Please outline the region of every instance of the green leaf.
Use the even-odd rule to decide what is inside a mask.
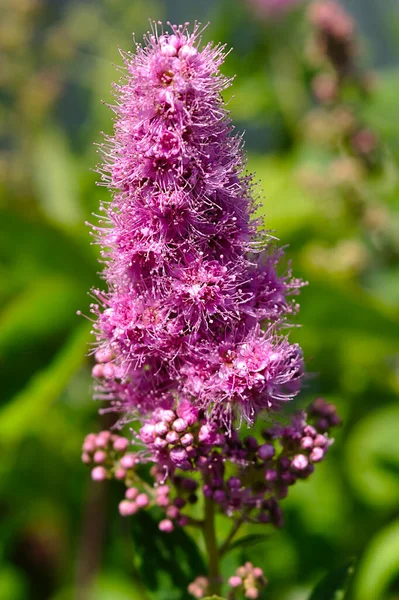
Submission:
[[[356,286],[341,286],[324,279],[317,279],[312,275],[311,285],[302,291],[301,312],[301,322],[306,323],[306,328],[310,327],[317,330],[320,338],[321,333],[330,335],[345,341],[348,336],[355,332],[362,336],[374,337],[378,340],[382,339],[396,347],[399,331],[399,322],[397,313]]]
[[[224,600],[224,599],[218,596],[214,595],[213,596],[209,596],[202,599],[203,600]]]
[[[46,417],[46,413],[49,407],[59,396],[71,377],[81,366],[84,361],[90,336],[90,325],[85,322],[78,328],[73,333],[67,342],[49,366],[36,374],[22,391],[3,407],[0,413],[0,437],[1,443],[7,446],[18,441],[29,431],[33,430],[40,425],[41,420]]]
[[[374,600],[378,598],[385,598],[389,585],[399,574],[399,520],[396,520],[377,534],[372,540],[365,552],[359,564],[354,584],[354,592],[353,596],[354,600]]]
[[[76,170],[72,154],[67,146],[67,141],[61,130],[49,126],[36,138],[35,151],[32,156],[34,161],[33,172],[35,176],[34,180],[37,189],[39,201],[48,217],[62,224],[71,224],[82,221],[83,217],[79,201],[79,192],[77,184]]]
[[[72,279],[60,277],[46,277],[36,281],[13,299],[4,309],[0,315],[0,356],[3,360],[11,351],[26,348],[28,344],[37,343],[38,338],[49,336],[53,337],[73,324],[77,324],[76,309],[82,301],[82,290]]]
[[[259,211],[260,215],[266,219],[266,226],[276,231],[282,242],[286,243],[293,232],[316,221],[320,216],[314,201],[309,194],[305,192],[295,180],[293,173],[293,161],[253,154],[249,157],[248,166],[250,171],[256,173],[256,179],[260,180],[262,192],[261,197],[263,201]]]
[[[23,285],[30,283],[38,276],[42,277],[47,275],[58,276],[67,275],[86,283],[86,290],[95,282],[95,274],[97,266],[94,257],[97,252],[94,246],[88,245],[88,230],[83,225],[75,232],[82,235],[70,235],[58,227],[34,220],[3,210],[0,213],[0,275],[4,277],[11,277]],[[0,284],[5,286],[6,280],[2,280]]]
[[[353,562],[351,562],[342,567],[335,569],[327,574],[317,585],[308,600],[344,600],[347,596],[346,592],[354,571]]]
[[[394,405],[375,411],[364,418],[354,427],[348,440],[346,448],[346,463],[351,482],[364,500],[373,506],[390,507],[396,507],[399,502],[399,438],[398,434],[399,426],[399,407]]]
[[[248,534],[236,540],[229,545],[226,551],[226,553],[230,552],[239,548],[246,548],[260,543],[270,538],[270,536],[266,534]]]
[[[135,564],[145,587],[149,589],[158,600],[179,600],[187,597],[187,587],[197,576],[202,575],[206,572],[206,567],[197,546],[193,540],[183,529],[179,528],[168,534],[159,532],[158,523],[150,514],[143,512],[140,517],[132,519],[132,534],[135,551]]]
[[[10,564],[6,563],[0,567],[0,587],[2,600],[22,600],[27,597],[27,587],[23,571],[20,571]]]

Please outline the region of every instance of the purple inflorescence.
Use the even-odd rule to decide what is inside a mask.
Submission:
[[[188,402],[229,428],[236,415],[252,422],[260,412],[274,410],[299,392],[303,371],[302,352],[298,345],[290,343],[280,330],[285,318],[298,308],[289,296],[298,292],[302,282],[291,277],[290,270],[281,276],[276,269],[284,251],[275,247],[267,236],[258,232],[251,178],[245,174],[241,137],[235,134],[221,95],[231,82],[218,71],[224,57],[224,47],[209,44],[200,49],[200,33],[197,26],[191,33],[186,26],[172,27],[169,33],[154,32],[146,38],[146,46],[137,45],[136,55],[124,54],[126,78],[116,86],[115,132],[101,148],[106,160],[102,168],[102,180],[113,192],[112,202],[102,207],[104,214],[95,230],[106,265],[104,274],[108,287],[106,292],[93,290],[98,302],[91,306],[96,317],[95,330],[98,346],[93,374],[97,381],[97,397],[111,402],[111,408],[126,415],[144,414],[160,409],[168,410]],[[173,454],[173,460],[184,464],[189,458],[189,441]]]

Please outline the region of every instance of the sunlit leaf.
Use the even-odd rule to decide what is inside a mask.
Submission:
[[[365,501],[371,504],[386,507],[396,507],[399,502],[399,438],[398,434],[399,428],[399,407],[395,405],[383,408],[368,415],[357,424],[352,431],[346,446],[346,463],[352,485]]]
[[[70,338],[50,365],[42,371],[37,373],[20,393],[9,401],[0,412],[0,443],[6,445],[16,442],[28,432],[34,430],[46,416],[46,412],[51,404],[57,399],[71,377],[81,366],[85,359],[89,337],[90,326],[86,323],[82,323],[73,333]]]
[[[39,201],[48,217],[62,224],[70,224],[83,221],[83,216],[79,202],[76,172],[72,154],[67,146],[67,141],[60,129],[53,126],[45,128],[37,137],[33,155],[34,166],[33,170]]]
[[[59,277],[47,277],[35,281],[8,304],[0,314],[0,357],[17,348],[24,348],[31,343],[37,341],[40,337],[49,335],[53,336],[64,330],[65,326],[71,326],[73,322],[78,323],[76,316],[76,310],[82,300],[82,289],[71,279]]]
[[[353,596],[354,600],[375,600],[378,598],[384,598],[390,584],[399,574],[399,520],[397,520],[382,530],[373,538],[359,564],[354,584],[354,591]]]

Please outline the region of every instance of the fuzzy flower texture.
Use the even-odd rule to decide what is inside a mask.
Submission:
[[[225,49],[210,44],[200,49],[200,32],[197,26],[190,32],[186,26],[172,26],[170,33],[148,35],[145,48],[138,45],[136,55],[125,54],[126,80],[114,87],[117,95],[115,133],[101,148],[106,158],[102,180],[113,190],[113,201],[101,207],[104,215],[94,230],[102,249],[108,292],[94,291],[98,303],[92,304],[97,342],[94,370],[97,398],[110,403],[106,409],[119,414],[115,429],[86,436],[82,459],[90,468],[94,481],[114,478],[126,484],[125,497],[119,504],[119,513],[126,517],[153,506],[162,515],[158,528],[167,534],[177,526],[198,526],[208,535],[210,529],[191,507],[200,501],[235,520],[233,536],[243,522],[283,524],[280,501],[298,479],[306,479],[331,446],[330,429],[340,421],[333,406],[318,398],[306,412],[296,413],[289,423],[277,417],[279,409],[299,393],[304,372],[301,348],[287,340],[287,318],[298,310],[292,298],[303,284],[289,273],[279,274],[278,267],[284,251],[276,247],[266,233],[260,234],[251,180],[245,173],[241,138],[235,134],[221,94],[232,82],[219,73]],[[249,564],[230,580],[232,598],[238,592],[255,599],[265,581],[260,570]],[[257,418],[269,416],[272,424],[262,430],[262,439],[242,435],[238,428],[244,420],[251,427]],[[131,420],[140,420],[140,431],[132,433],[132,441],[115,431]],[[192,594],[199,598],[206,581],[204,577],[193,583]],[[144,465],[151,465],[152,484],[141,473]],[[208,591],[216,592],[214,576]]]
[[[191,33],[185,27],[172,27],[172,34],[149,35],[145,49],[138,45],[136,55],[124,54],[127,79],[114,87],[117,95],[115,133],[102,147],[106,163],[102,166],[103,180],[114,192],[112,202],[101,207],[105,215],[94,229],[102,248],[108,292],[93,291],[99,302],[91,306],[97,318],[95,328],[99,349],[94,374],[98,381],[97,398],[111,401],[112,409],[126,416],[148,413],[157,408],[172,408],[181,401],[188,401],[206,412],[210,419],[222,419],[229,427],[236,416],[253,423],[259,412],[275,410],[298,394],[303,374],[303,359],[300,347],[289,342],[281,330],[287,316],[296,311],[296,304],[288,298],[297,292],[302,282],[292,278],[289,271],[279,276],[277,267],[283,251],[274,247],[267,235],[257,232],[260,224],[253,216],[256,206],[250,177],[245,174],[241,137],[233,134],[233,128],[221,94],[232,82],[218,72],[224,58],[224,47],[207,45],[200,52],[198,27]]]

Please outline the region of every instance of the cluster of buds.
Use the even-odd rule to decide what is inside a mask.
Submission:
[[[374,78],[373,74],[359,65],[357,35],[355,23],[352,17],[337,0],[316,0],[309,4],[307,15],[313,32],[307,54],[312,75],[311,86],[316,105],[311,107],[303,119],[302,128],[304,137],[313,144],[323,146],[323,156],[329,155],[331,159],[316,167],[312,164],[301,169],[300,178],[303,184],[318,194],[333,199],[335,206],[338,198],[341,205],[340,212],[362,228],[365,240],[347,240],[350,245],[338,243],[332,248],[326,264],[319,263],[322,268],[331,272],[338,272],[350,277],[361,274],[366,268],[374,268],[370,248],[374,248],[388,264],[398,255],[398,244],[391,227],[390,200],[384,205],[380,191],[374,196],[367,177],[378,175],[373,181],[382,180],[389,170],[389,156],[377,131],[365,121],[364,111],[358,109],[364,101],[368,101],[373,94]]]
[[[97,434],[91,433],[86,436],[83,444],[82,461],[86,464],[92,467],[91,476],[94,481],[102,481],[113,476],[117,479],[124,480],[127,476],[129,471],[137,464],[134,455],[126,453],[129,443],[128,439],[112,433],[108,431],[102,431]]]
[[[231,517],[254,523],[269,523],[279,528],[283,523],[280,500],[286,497],[289,487],[299,479],[305,479],[313,472],[315,464],[322,461],[332,442],[328,435],[329,431],[340,422],[334,406],[319,398],[310,405],[308,413],[302,412],[293,415],[290,425],[274,425],[263,431],[263,443],[259,443],[254,436],[240,437],[237,431],[207,421],[205,414],[188,403],[183,403],[175,409],[158,409],[142,426],[137,437],[135,452],[128,451],[128,439],[106,432],[87,435],[83,448],[83,461],[92,467],[92,479],[101,480],[113,477],[124,482],[127,488],[125,498],[118,506],[121,516],[129,516],[144,508],[158,506],[166,515],[158,526],[163,532],[171,532],[176,525],[182,526],[196,522],[189,515],[191,505],[197,503],[199,491],[218,506],[221,512]],[[151,463],[152,486],[142,480],[137,471],[137,466]]]
[[[228,596],[228,600],[236,600],[237,595],[243,596],[248,599],[256,599],[260,597],[260,594],[267,584],[267,580],[264,575],[262,569],[254,566],[251,562],[246,562],[245,564],[237,568],[235,574],[230,577],[227,582],[229,587]],[[204,576],[198,576],[188,587],[188,591],[194,598],[201,599],[209,595],[209,579]]]
[[[232,588],[229,594],[229,600],[235,600],[237,592],[243,594],[245,598],[252,599],[250,600],[259,598],[260,593],[267,584],[267,580],[264,576],[262,569],[254,566],[251,562],[247,562],[242,566],[238,567],[235,574],[229,578],[228,582],[230,587]]]
[[[209,581],[207,577],[203,576],[198,576],[193,582],[189,584],[188,589],[189,594],[193,596],[194,598],[201,599],[207,596],[208,594]]]

